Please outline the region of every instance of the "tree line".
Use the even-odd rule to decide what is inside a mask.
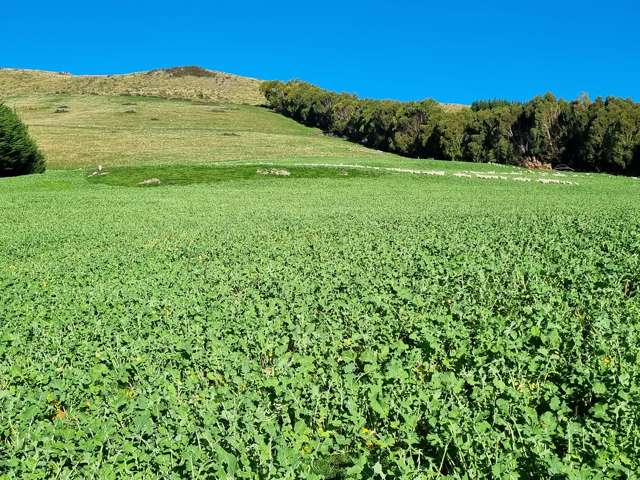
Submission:
[[[305,82],[295,80],[285,83],[278,81],[265,82],[260,86],[269,107],[304,124],[370,147],[411,157],[571,168],[577,170],[640,175],[640,105],[630,100],[613,97],[590,100],[585,94],[572,101],[559,100],[549,93],[526,102],[512,102],[500,100],[477,101],[469,108],[449,109],[433,100],[413,102],[360,99],[354,95],[327,91]]]

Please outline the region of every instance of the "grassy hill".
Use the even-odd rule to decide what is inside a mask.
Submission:
[[[256,105],[262,104],[264,99],[259,90],[260,80],[194,67],[177,67],[130,74],[93,76],[89,75],[76,76],[68,73],[18,69],[0,69],[0,98],[18,95],[47,94],[72,94],[113,96],[118,95],[151,96],[166,98],[192,99],[251,104]]]
[[[87,168],[98,165],[113,166],[173,164],[199,164],[235,160],[320,159],[382,159],[388,155],[336,138],[324,135],[318,129],[308,128],[259,106],[264,101],[259,89],[260,81],[194,67],[179,67],[125,75],[95,76],[74,76],[62,73],[6,69],[0,70],[0,96],[6,104],[16,109],[47,158],[48,169]]]
[[[195,67],[178,67],[123,75],[83,76],[32,70],[0,69],[0,99],[18,111],[46,156],[49,169],[89,167],[101,164],[113,166],[164,164],[204,164],[228,160],[327,159],[334,158],[383,160],[392,159],[402,162],[400,157],[381,153],[344,140],[323,135],[318,129],[308,128],[259,106],[265,101],[259,90],[261,81]]]
[[[380,153],[341,139],[325,136],[319,130],[305,127],[287,118],[257,106],[204,101],[172,100],[146,97],[64,94],[25,94],[5,99],[7,104],[16,108],[46,156],[49,169],[86,167],[99,165],[199,164],[230,160],[300,158],[356,158],[386,156]]]

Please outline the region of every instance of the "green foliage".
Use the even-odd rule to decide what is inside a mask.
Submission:
[[[599,100],[592,104],[592,108],[587,113],[587,118],[585,140],[581,153],[586,162],[595,169],[600,171],[627,172],[636,173],[640,168],[638,162],[637,152],[640,145],[640,131],[638,127],[640,123],[640,109],[628,109],[628,101],[611,98],[605,101]]]
[[[471,105],[471,109],[474,111],[487,110],[491,110],[499,107],[510,106],[516,102],[510,102],[506,100],[496,99],[492,100],[484,100],[474,101]]]
[[[45,169],[45,163],[43,155],[40,153],[36,145],[29,135],[26,127],[15,112],[0,102],[0,176],[14,176],[35,173],[42,173]]]
[[[640,467],[640,221],[638,180],[579,174],[579,187],[457,178],[383,174],[377,177],[227,178],[225,182],[151,188],[126,188],[90,183],[82,172],[58,171],[42,176],[1,180],[0,194],[0,478],[303,479],[617,479],[636,478]],[[91,181],[120,175],[114,171]]]
[[[524,103],[495,100],[474,102],[470,109],[459,111],[444,108],[433,101],[404,103],[389,101],[361,100],[353,96],[328,92],[301,81],[287,82],[265,82],[262,86],[267,103],[277,111],[307,125],[314,126],[373,148],[419,158],[431,157],[440,159],[515,164],[533,161],[551,165],[566,165],[578,170],[590,170],[629,174],[639,171],[637,151],[640,145],[640,106],[632,101],[612,98],[591,103],[585,95],[573,102],[558,100],[551,93]]]
[[[513,124],[521,113],[521,108],[516,105],[508,105],[492,110],[480,109],[477,113],[470,115],[465,128],[464,154],[463,158],[476,162],[491,162],[505,164],[515,163],[515,159],[518,157],[516,148],[513,143]]]

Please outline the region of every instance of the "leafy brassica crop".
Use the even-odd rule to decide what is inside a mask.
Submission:
[[[246,180],[159,188],[131,188],[94,185],[75,172],[54,172],[37,178],[4,180],[0,187],[0,478],[460,478],[632,478],[640,468],[640,297],[640,217],[636,200],[639,186],[628,180],[593,177],[588,185],[573,188],[396,175],[374,177]]]

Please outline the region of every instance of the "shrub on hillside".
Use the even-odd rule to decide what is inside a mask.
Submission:
[[[44,157],[38,149],[35,143],[28,134],[27,128],[14,111],[0,103],[0,177],[21,175],[33,173],[42,173],[45,169],[45,164]]]

